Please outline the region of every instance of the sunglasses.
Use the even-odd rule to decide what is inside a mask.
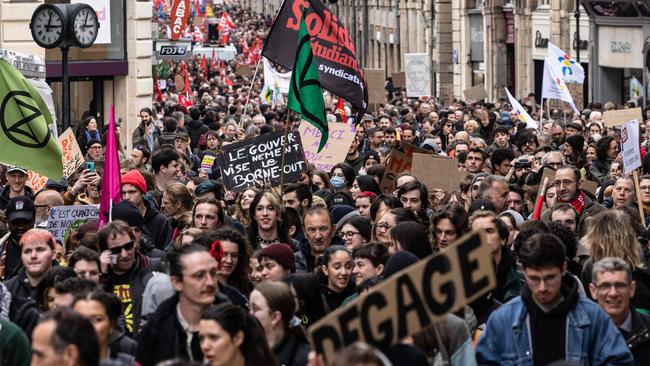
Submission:
[[[129,251],[133,249],[135,244],[133,241],[130,241],[121,246],[115,247],[109,249],[112,255],[117,255],[121,254],[122,250],[124,250]]]

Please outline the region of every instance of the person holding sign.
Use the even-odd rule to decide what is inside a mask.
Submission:
[[[567,272],[566,256],[563,244],[552,234],[536,234],[524,243],[519,252],[519,260],[523,267],[527,286],[523,289],[522,294],[495,311],[490,317],[476,347],[476,357],[479,365],[515,364],[522,365],[546,365],[557,360],[568,360],[591,365],[633,365],[633,359],[622,336],[599,306],[579,294],[577,280]]]

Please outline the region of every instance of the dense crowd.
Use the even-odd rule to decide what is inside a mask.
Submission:
[[[111,209],[111,222],[100,228],[93,220],[71,231],[61,243],[46,228],[53,206],[99,204],[107,135],[93,116],[86,116],[76,125],[76,136],[87,161],[96,164],[35,192],[26,185],[28,171],[19,166],[4,167],[0,206],[4,212],[0,250],[0,363],[8,365],[155,365],[165,360],[167,365],[321,365],[324,359],[313,353],[305,329],[421,259],[446,248],[469,231],[483,229],[496,271],[496,287],[456,312],[381,351],[364,343],[354,343],[326,360],[333,365],[642,365],[650,359],[650,256],[647,226],[650,215],[650,158],[645,153],[650,136],[650,110],[644,110],[640,138],[643,172],[638,183],[642,198],[638,202],[633,177],[623,174],[620,128],[603,126],[603,111],[635,106],[592,103],[577,116],[556,110],[541,111],[532,94],[521,102],[532,116],[542,121],[538,130],[529,129],[503,98],[492,103],[454,100],[444,106],[433,98],[406,98],[403,90],[386,81],[386,103],[356,121],[352,108],[337,111],[338,96],[324,92],[328,121],[355,123],[358,130],[345,159],[326,172],[310,166],[297,180],[280,187],[252,186],[236,193],[225,188],[215,159],[224,145],[284,129],[296,129],[301,116],[288,114],[285,103],[268,103],[260,96],[264,77],[240,76],[237,70],[250,59],[249,50],[267,33],[271,21],[232,3],[224,7],[216,6],[213,13],[227,12],[236,24],[230,38],[239,50],[236,59],[206,70],[198,56],[186,63],[166,61],[156,66],[157,79],[165,80],[155,102],[139,111],[140,124],[131,135],[133,149],[128,153],[120,147],[122,201]],[[408,150],[408,143],[456,159],[463,176],[456,189],[448,191],[424,185],[408,170],[400,172],[388,188],[381,190],[390,152]],[[185,87],[176,87],[179,80],[190,81],[189,106],[179,101]],[[541,217],[534,215],[539,190],[544,192]]]

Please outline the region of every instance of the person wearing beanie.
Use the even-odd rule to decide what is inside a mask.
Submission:
[[[385,264],[384,269],[382,276],[384,279],[388,279],[389,277],[402,270],[416,263],[419,259],[416,255],[410,252],[406,251],[399,251],[392,255]]]
[[[112,220],[121,220],[127,223],[133,232],[135,237],[134,241],[140,253],[153,258],[160,258],[164,260],[166,256],[165,252],[159,249],[156,249],[145,226],[144,218],[137,207],[130,200],[122,200],[112,208],[111,215]]]
[[[96,139],[91,139],[86,146],[87,152],[85,156],[85,161],[92,161],[96,162],[99,161],[103,161],[103,147],[100,140]]]
[[[162,250],[166,248],[171,241],[172,237],[172,232],[171,225],[167,217],[158,211],[150,201],[145,198],[146,188],[145,180],[141,173],[137,170],[132,170],[122,175],[121,180],[122,187],[121,190],[123,199],[130,201],[138,209],[144,220],[144,227],[147,233],[151,234],[150,238],[155,248]]]
[[[296,267],[293,250],[288,244],[280,243],[272,244],[263,249],[258,256],[259,263],[262,267],[262,276],[264,280],[281,281],[288,276],[296,271]]]

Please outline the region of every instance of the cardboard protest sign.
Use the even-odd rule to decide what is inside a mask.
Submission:
[[[64,177],[69,177],[86,162],[74,134],[71,128],[68,128],[58,139],[62,152],[63,174]]]
[[[344,161],[351,144],[356,135],[356,131],[355,126],[342,123],[328,123],[329,133],[329,138],[324,148],[318,154],[318,149],[321,135],[320,131],[311,124],[307,122],[302,122],[299,128],[299,132],[303,147],[306,160],[315,166],[319,170],[323,170],[329,172],[334,165]]]
[[[284,171],[284,183],[297,182],[300,178],[300,173],[307,169],[300,137],[296,132],[287,132],[284,157],[284,167],[281,166],[283,141],[285,141],[285,132],[279,131],[273,133],[264,134],[254,139],[242,141],[224,146],[217,158],[218,165],[226,188],[236,192],[242,191],[248,187],[270,183],[275,186],[280,184],[281,178],[281,171]]]
[[[481,233],[473,232],[463,237],[440,253],[425,258],[393,275],[350,303],[332,312],[309,328],[310,333],[315,350],[331,360],[336,351],[357,341],[366,342],[380,349],[385,350],[402,339],[432,324],[445,315],[455,311],[491,290],[496,284],[496,277],[491,255]]]
[[[412,173],[421,183],[425,184],[429,191],[436,189],[440,189],[447,192],[460,189],[459,185],[465,175],[458,171],[458,162],[456,158],[427,154],[414,153],[412,159]]]
[[[577,108],[581,110],[584,109],[584,85],[581,83],[565,83]],[[551,109],[557,109],[562,110],[573,113],[573,109],[570,104],[564,101],[557,99],[549,99],[548,104]]]
[[[411,54],[404,54],[406,80],[406,91],[407,97],[414,97],[431,96],[431,78],[429,66],[429,57],[428,53],[413,53]]]
[[[405,171],[411,171],[412,157],[414,153],[429,154],[433,152],[407,143],[401,142],[401,148],[393,148],[390,153],[384,174],[380,183],[380,188],[382,192],[391,192],[395,187],[396,176]]]
[[[583,180],[581,186],[582,190],[590,193],[594,196],[596,196],[596,192],[598,187],[598,183],[590,180]]]
[[[477,100],[475,101],[486,99],[488,96],[487,92],[484,86],[484,84],[479,84],[475,86],[467,89],[463,91],[464,96],[466,100]]]
[[[392,74],[393,86],[394,88],[405,87],[406,83],[406,77],[405,72],[398,72]]]
[[[384,69],[365,69],[365,74],[368,87],[368,100],[369,104],[382,104],[386,102],[385,91],[385,73]]]
[[[79,205],[77,206],[56,206],[51,209],[47,224],[47,230],[51,232],[58,241],[65,244],[65,241],[71,232],[77,229],[82,225],[92,220],[95,220],[99,218],[99,205]]]
[[[603,115],[603,121],[606,127],[610,127],[619,126],[624,124],[629,121],[634,120],[643,120],[642,116],[642,112],[641,108],[628,108],[630,109],[613,110],[609,111],[605,111]]]
[[[641,166],[640,144],[639,139],[639,121],[635,119],[625,123],[621,131],[621,137],[624,168],[624,173],[628,174]]]
[[[26,183],[26,185],[30,187],[35,193],[39,191],[44,188],[45,188],[48,178],[41,175],[30,170],[29,172],[28,170],[28,175]]]

